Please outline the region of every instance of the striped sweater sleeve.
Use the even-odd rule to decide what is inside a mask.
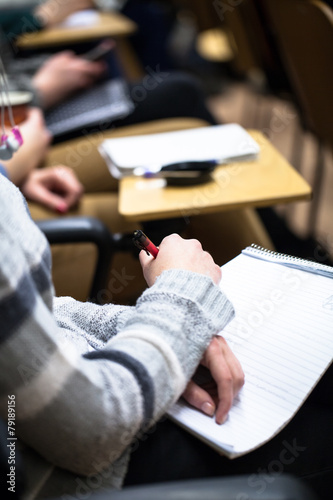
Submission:
[[[1,238],[0,249],[2,258],[0,268],[0,362],[2,373],[0,384],[0,409],[2,416],[6,415],[8,395],[16,395],[16,434],[49,461],[61,467],[80,474],[89,474],[102,466],[106,467],[115,462],[134,439],[138,432],[150,425],[165,412],[180,395],[199,361],[204,350],[212,337],[232,315],[232,306],[219,289],[206,277],[189,272],[174,270],[163,273],[154,286],[145,292],[119,329],[116,336],[111,336],[103,348],[83,354],[76,348],[76,331],[62,328],[54,316],[49,298],[52,291],[45,240],[28,217],[24,204],[17,193],[12,194],[10,182],[0,179]],[[110,319],[105,308],[104,319],[100,318],[101,324],[108,328]],[[81,318],[77,317],[78,328],[84,328],[84,313]],[[82,308],[82,304],[72,302],[72,308]]]

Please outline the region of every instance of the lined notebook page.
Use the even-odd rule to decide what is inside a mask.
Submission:
[[[222,279],[221,286],[233,304],[236,312],[235,317],[222,333],[241,363],[245,374],[245,383],[230,412],[227,422],[221,426],[217,425],[214,420],[187,406],[182,400],[173,407],[170,413],[171,417],[196,434],[209,441],[212,446],[225,451],[231,457],[238,456],[256,448],[273,437],[294,415],[332,361],[333,345],[333,279],[290,268],[242,254],[222,267]]]

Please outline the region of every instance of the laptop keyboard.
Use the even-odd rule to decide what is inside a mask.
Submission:
[[[80,93],[80,94],[73,97],[46,113],[45,118],[47,127],[54,136],[64,134],[86,126],[95,125],[107,121],[112,121],[126,116],[133,110],[134,106],[127,93],[127,86],[123,79],[118,78],[106,81]]]

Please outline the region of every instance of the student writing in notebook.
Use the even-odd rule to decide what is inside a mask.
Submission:
[[[231,305],[216,284],[221,278],[220,270],[197,241],[186,241],[174,235],[165,239],[155,260],[141,252],[141,262],[149,287],[134,307],[80,303],[68,297],[54,298],[50,275],[50,254],[46,241],[30,218],[20,192],[0,174],[0,252],[0,330],[1,334],[0,363],[0,388],[3,404],[0,409],[2,418],[7,416],[7,401],[15,401],[16,421],[15,430],[32,483],[25,494],[31,498],[48,498],[66,494],[75,496],[83,485],[85,493],[96,492],[96,486],[107,488],[154,482],[244,473],[249,475],[249,485],[257,495],[282,472],[290,472],[306,479],[325,500],[332,487],[332,434],[331,430],[332,402],[328,400],[331,393],[332,369],[327,373],[313,395],[282,433],[255,452],[231,461],[219,455],[197,439],[163,418],[157,426],[152,426],[182,393],[194,370],[201,360],[209,367],[220,389],[218,398],[221,421],[226,417],[231,403],[244,381],[241,367],[224,341],[215,339],[215,335],[232,316]],[[210,413],[209,406],[215,402],[205,393],[200,393],[195,386],[187,385],[185,397],[199,409]],[[259,471],[265,478],[255,476]]]
[[[256,478],[258,472],[266,474],[267,482],[273,481],[276,474],[290,472],[306,479],[324,499],[327,491],[332,490],[332,458],[333,436],[331,431],[332,411],[332,367],[319,383],[313,393],[287,427],[271,441],[252,453],[231,461],[219,455],[197,439],[167,420],[161,421],[153,432],[140,434],[133,444],[133,452],[125,481],[125,485],[201,477],[208,477],[241,473],[249,474],[250,484],[256,492],[265,490],[265,482]],[[13,279],[12,271],[25,269],[22,258],[35,263],[39,252],[43,252],[45,244],[27,216],[19,197],[8,182],[0,175],[1,233],[0,245],[4,245],[10,234],[11,244],[2,250],[0,286],[4,287],[7,267],[14,258],[15,264],[8,275]],[[69,331],[77,333],[74,344],[76,350],[102,347],[115,323],[123,326],[122,312],[133,310],[118,306],[94,307],[66,299],[62,302],[57,300],[53,305],[62,304],[61,309],[55,308],[55,314],[62,333]],[[16,375],[27,382],[40,370],[40,360],[31,356],[25,357],[22,347],[29,346],[30,338],[27,345],[19,336],[20,347],[15,354],[23,356],[22,364],[16,357]],[[20,305],[24,306],[24,297],[35,297],[34,293],[20,294],[18,289],[17,299],[13,304],[16,314],[8,316],[11,303],[5,300],[0,305],[1,335],[9,335],[9,320],[19,317]],[[188,266],[191,262],[188,248],[178,246],[177,240],[169,239],[169,251],[164,255],[169,263],[174,262],[177,267]],[[210,414],[214,400],[203,398],[195,386],[188,386],[187,393],[188,401]],[[150,261],[148,257],[142,255],[144,269],[149,285],[160,271],[160,260]],[[191,307],[183,319],[195,337],[202,334],[203,323],[195,321],[196,315]],[[221,380],[226,383],[229,394],[236,393],[243,380],[241,372],[237,370],[236,378],[229,374]],[[221,345],[211,345],[220,357],[221,352],[237,366],[237,362],[221,338]],[[97,311],[107,313],[107,325],[102,323]],[[39,445],[45,444],[43,453],[52,453],[38,434]],[[210,306],[218,315],[219,303],[212,300]],[[200,247],[195,250],[200,260],[207,255],[201,253]],[[186,278],[182,285],[183,293],[188,286]],[[33,366],[24,364],[26,359],[32,360]],[[67,352],[70,345],[66,342],[63,347]],[[90,307],[97,313],[87,314]],[[171,300],[172,312],[175,315],[174,304]],[[21,244],[25,250],[23,254],[19,248]],[[23,282],[18,282],[23,293]],[[48,321],[48,328],[52,328],[53,323]],[[38,337],[38,354],[41,345]],[[21,332],[30,332],[28,327]],[[183,316],[177,316],[176,323]],[[5,366],[2,359],[1,370]],[[211,322],[210,316],[205,321]],[[202,268],[200,264],[196,271]],[[115,312],[114,319],[111,311]],[[170,320],[174,321],[172,314]],[[167,313],[164,318],[169,318]]]
[[[69,297],[57,298],[53,295],[50,252],[46,239],[31,220],[24,200],[18,189],[0,174],[0,254],[0,330],[1,334],[0,361],[0,392],[3,403],[0,408],[2,418],[7,418],[7,401],[15,400],[16,434],[23,448],[23,458],[29,466],[31,484],[25,494],[31,498],[55,497],[61,494],[75,495],[78,479],[88,482],[95,474],[102,487],[122,487],[132,447],[142,433],[147,432],[182,393],[192,404],[209,414],[215,413],[215,417],[220,424],[226,417],[233,400],[243,383],[242,369],[226,344],[214,337],[233,316],[232,305],[217,285],[221,278],[221,271],[197,240],[186,240],[174,234],[162,241],[156,261],[142,252],[139,257],[149,287],[133,307],[80,303]],[[217,383],[218,393],[216,400],[192,384],[187,386],[200,361],[208,367]]]

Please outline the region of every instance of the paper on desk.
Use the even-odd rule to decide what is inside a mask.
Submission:
[[[97,11],[93,9],[88,9],[86,10],[78,11],[68,16],[62,23],[57,26],[60,27],[71,28],[78,27],[84,27],[92,25],[97,23],[99,19],[99,15]]]
[[[156,172],[165,165],[185,161],[193,161],[216,160],[220,163],[251,159],[255,158],[259,152],[259,146],[243,127],[237,124],[225,124],[170,132],[110,139],[104,140],[99,149],[114,177],[119,178],[129,175],[133,175],[135,168]]]

